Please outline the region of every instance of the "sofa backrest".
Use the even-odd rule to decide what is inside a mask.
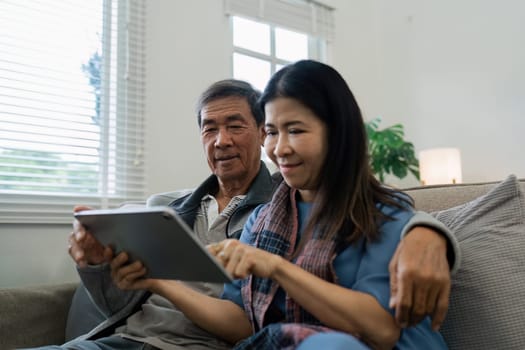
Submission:
[[[435,185],[415,187],[402,190],[410,195],[414,199],[416,208],[427,212],[432,212],[446,209],[460,205],[472,200],[486,193],[500,182],[495,182],[474,183],[464,184]],[[519,179],[521,190],[525,194],[525,179]]]

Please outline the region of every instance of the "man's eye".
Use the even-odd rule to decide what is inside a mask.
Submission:
[[[216,131],[218,129],[216,128],[211,127],[207,127],[203,129],[202,132],[205,133],[211,133]]]
[[[243,125],[232,125],[228,127],[228,131],[234,134],[242,134],[244,132],[245,128]]]
[[[228,127],[233,128],[240,128],[243,126],[241,125],[231,125]]]

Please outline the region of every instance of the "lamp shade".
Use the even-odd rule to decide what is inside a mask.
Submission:
[[[419,160],[420,178],[423,185],[462,183],[462,177],[460,151],[456,148],[434,148],[432,149],[423,150],[419,152]]]

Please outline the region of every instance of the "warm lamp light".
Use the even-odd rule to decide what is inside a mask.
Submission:
[[[436,148],[419,151],[419,160],[420,178],[423,185],[442,184],[447,184],[462,183],[462,177],[460,151],[456,148]]]

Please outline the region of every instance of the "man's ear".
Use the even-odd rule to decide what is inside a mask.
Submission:
[[[266,137],[266,133],[263,125],[262,127],[261,125],[260,129],[261,145],[263,148],[264,146],[264,142]]]

